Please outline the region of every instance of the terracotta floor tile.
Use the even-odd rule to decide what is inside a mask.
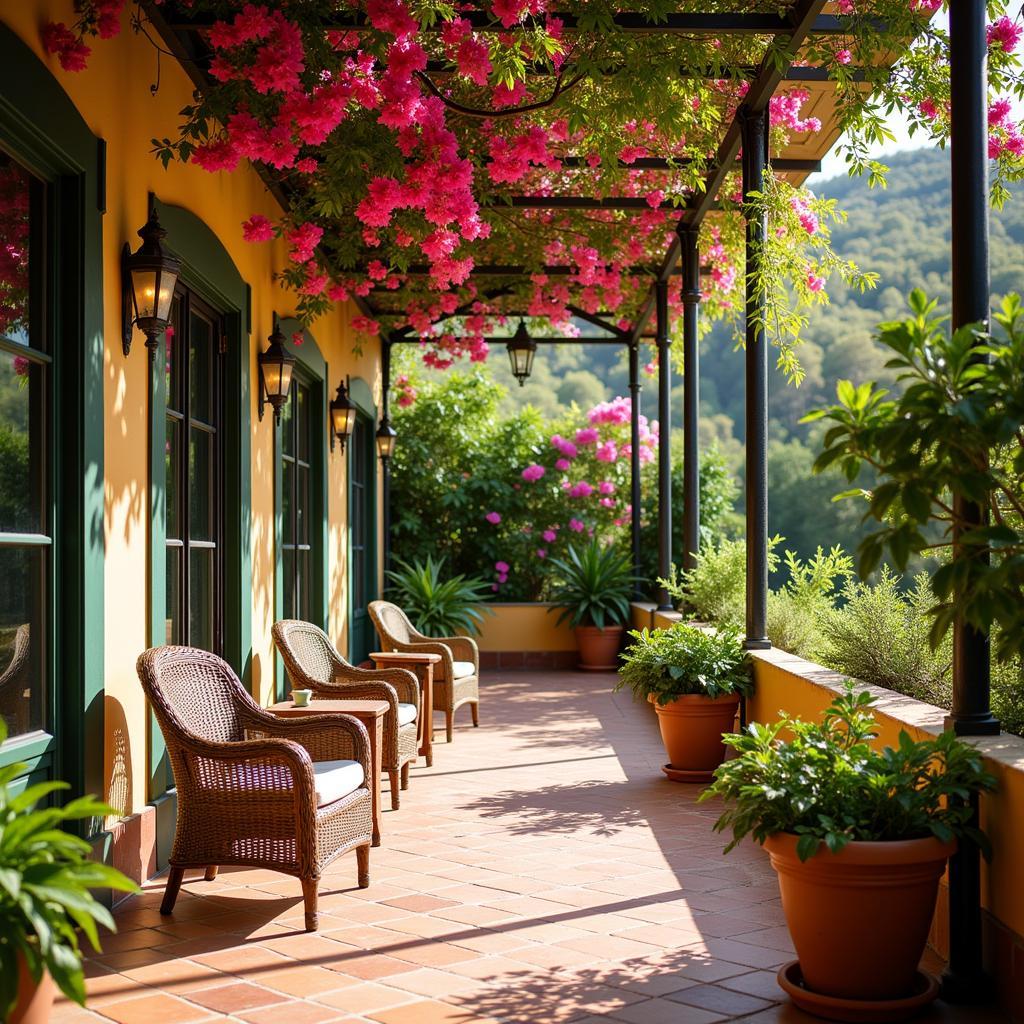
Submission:
[[[324,1024],[338,1020],[336,1008],[318,1005],[313,1003],[300,1001],[292,1001],[268,1007],[251,1010],[237,1011],[233,1016],[252,1024]]]
[[[486,1018],[475,1015],[472,1011],[433,1001],[423,1001],[372,1014],[369,1019],[385,1024],[499,1024],[490,1018]]]
[[[769,1001],[744,993],[713,985],[698,985],[681,991],[671,996],[671,1000],[733,1017],[747,1015],[767,1008],[771,1005]]]
[[[187,996],[189,1000],[214,1011],[226,1014],[233,1014],[237,1011],[257,1008],[285,1002],[287,998],[278,992],[242,981],[236,981],[214,987],[190,991]]]
[[[416,964],[410,961],[380,954],[360,952],[356,954],[348,955],[335,962],[323,965],[342,975],[367,981],[379,979],[416,969]]]
[[[210,987],[215,982],[225,980],[226,976],[210,967],[185,959],[170,959],[155,964],[147,965],[125,971],[123,976],[138,984],[148,985],[168,992],[181,993],[194,988]]]
[[[418,997],[406,992],[386,986],[373,983],[368,983],[349,987],[338,991],[320,994],[314,998],[317,1003],[331,1006],[350,1014],[364,1015],[384,1009],[418,1001]]]
[[[207,1009],[187,1002],[174,996],[161,993],[155,993],[115,1003],[104,1005],[99,1011],[103,1017],[116,1021],[120,1024],[190,1024],[211,1019],[212,1015]]]

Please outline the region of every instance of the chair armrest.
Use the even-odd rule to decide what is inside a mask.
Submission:
[[[331,683],[321,683],[314,687],[314,708],[316,698],[368,700],[382,700],[387,702],[391,713],[397,717],[399,699],[395,689],[386,682],[377,680],[354,680],[350,682],[335,678]]]
[[[289,739],[274,737],[251,738],[246,740],[214,742],[191,736],[181,741],[193,775],[193,784],[198,792],[231,792],[233,799],[244,800],[247,793],[265,795],[269,793],[284,796],[291,794],[310,812],[315,811],[315,787],[312,758],[304,746]],[[208,762],[228,766],[248,763],[255,778],[250,777],[243,787],[237,777],[232,778],[230,771],[218,773]],[[202,768],[196,761],[207,762]]]
[[[426,653],[437,654],[441,656],[441,666],[444,670],[440,678],[452,679],[453,673],[453,664],[454,660],[451,649],[444,643],[433,640],[427,640],[407,643],[395,643],[395,648],[399,651],[415,653]],[[439,674],[435,671],[434,679],[439,679]]]
[[[414,704],[419,711],[420,692],[420,684],[415,674],[409,670],[400,668],[362,669],[349,666],[345,666],[335,670],[332,683],[348,688],[354,686],[385,684],[395,691],[398,701]]]
[[[336,697],[366,697],[372,700],[390,700],[385,696],[379,696],[371,690],[381,687],[393,693],[396,702],[415,704],[417,715],[420,710],[420,683],[415,674],[406,669],[354,669],[347,666],[336,671],[329,690],[323,686],[317,688]]]
[[[311,761],[342,760],[356,760],[362,765],[366,779],[371,780],[369,736],[365,726],[358,720],[350,715],[334,713],[288,717],[278,717],[260,709],[247,709],[241,717],[247,730],[291,741],[305,749]]]
[[[462,636],[433,638],[449,647],[455,660],[467,661],[472,662],[478,673],[479,669],[479,652],[477,643],[473,638]]]

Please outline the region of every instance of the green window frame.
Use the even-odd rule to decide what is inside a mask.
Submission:
[[[95,136],[50,71],[13,31],[0,23],[0,144],[16,161],[48,185],[47,266],[50,282],[43,312],[49,341],[31,359],[47,369],[46,398],[43,407],[50,459],[40,519],[48,533],[26,539],[48,550],[47,575],[51,583],[46,605],[52,722],[60,724],[51,732],[37,731],[0,747],[0,766],[15,760],[29,763],[26,779],[61,778],[70,783],[72,794],[103,791],[104,740],[103,719],[104,661],[103,263],[101,218],[103,202],[102,141]],[[98,837],[102,821],[83,822],[83,832]]]
[[[378,596],[378,556],[379,536],[377,526],[377,459],[375,433],[377,421],[377,412],[370,386],[361,378],[353,378],[350,383],[350,396],[357,408],[357,422],[347,448],[348,468],[348,528],[347,563],[349,567],[348,580],[348,657],[355,664],[360,664],[374,647],[376,638],[368,612],[368,604]]]
[[[328,629],[328,515],[327,460],[329,454],[327,398],[328,367],[313,336],[293,318],[283,318],[278,325],[286,338],[302,337],[302,344],[291,347],[296,360],[289,400],[282,412],[281,424],[275,426],[275,620],[298,617]],[[282,660],[275,654],[275,694],[282,700],[289,686]],[[300,500],[299,475],[305,476],[305,496]],[[301,395],[306,406],[301,416],[298,411],[296,400]],[[305,558],[306,566],[301,579],[297,570],[300,558]],[[304,509],[304,524],[300,527],[298,516],[300,502]],[[299,428],[304,435],[305,446],[300,445]],[[304,585],[304,592],[297,595],[296,590]]]

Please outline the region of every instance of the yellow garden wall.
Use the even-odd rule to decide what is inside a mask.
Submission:
[[[481,652],[513,652],[517,651],[546,652],[574,651],[576,647],[575,637],[569,622],[557,625],[558,613],[549,611],[554,606],[544,603],[490,603],[485,606],[494,614],[485,615],[480,634],[477,640]]]
[[[122,13],[122,32],[116,39],[95,41],[88,69],[69,74],[42,51],[38,30],[49,20],[73,23],[77,18],[70,0],[6,3],[1,18],[48,66],[94,133],[106,140],[106,212],[103,218],[105,502],[105,797],[126,814],[143,810],[147,795],[146,711],[134,664],[148,641],[148,369],[143,337],[137,333],[130,358],[121,353],[120,251],[123,243],[139,244],[135,232],[147,218],[147,194],[152,191],[162,203],[183,207],[204,222],[217,236],[252,291],[251,398],[252,685],[256,698],[266,703],[273,691],[275,666],[269,632],[274,616],[274,422],[269,410],[262,422],[257,419],[257,352],[265,347],[275,314],[284,317],[294,313],[294,298],[274,284],[273,275],[285,266],[286,250],[280,242],[252,245],[242,240],[241,223],[256,212],[275,219],[280,212],[258,176],[247,168],[212,175],[195,166],[173,163],[165,170],[150,153],[152,137],[175,136],[181,108],[191,101],[192,84],[174,59],[161,58],[159,90],[151,96],[150,85],[157,76],[157,55],[151,44],[129,30],[129,11]],[[346,641],[347,480],[345,459],[338,450],[328,455],[330,632],[337,643]],[[331,397],[344,373],[364,378],[377,398],[380,392],[378,345],[370,342],[359,357],[352,354],[354,307],[345,306],[324,317],[310,328],[328,365],[327,389]]]

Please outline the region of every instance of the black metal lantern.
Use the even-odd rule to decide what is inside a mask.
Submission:
[[[123,350],[126,357],[130,352],[133,328],[137,326],[146,336],[146,344],[152,361],[155,357],[159,337],[168,327],[176,283],[181,269],[180,261],[163,250],[161,243],[167,232],[161,227],[155,207],[150,210],[148,222],[137,232],[143,243],[134,254],[126,242],[122,251],[122,290]]]
[[[276,422],[280,422],[281,411],[289,396],[293,369],[296,361],[294,356],[287,350],[286,341],[277,324],[275,324],[274,331],[269,337],[269,347],[258,355],[259,381],[259,420],[263,419],[265,403],[269,403],[273,409]]]
[[[388,463],[394,451],[397,435],[396,430],[391,426],[389,418],[386,414],[381,420],[375,435],[378,455],[382,463]]]
[[[344,452],[347,439],[352,435],[355,426],[357,410],[348,395],[348,377],[338,385],[336,396],[331,402],[329,408],[331,424],[331,450],[334,450],[335,438],[340,441],[342,453]]]
[[[522,318],[512,339],[508,342],[507,349],[509,355],[512,373],[522,387],[531,374],[536,348],[536,343],[529,334]]]

